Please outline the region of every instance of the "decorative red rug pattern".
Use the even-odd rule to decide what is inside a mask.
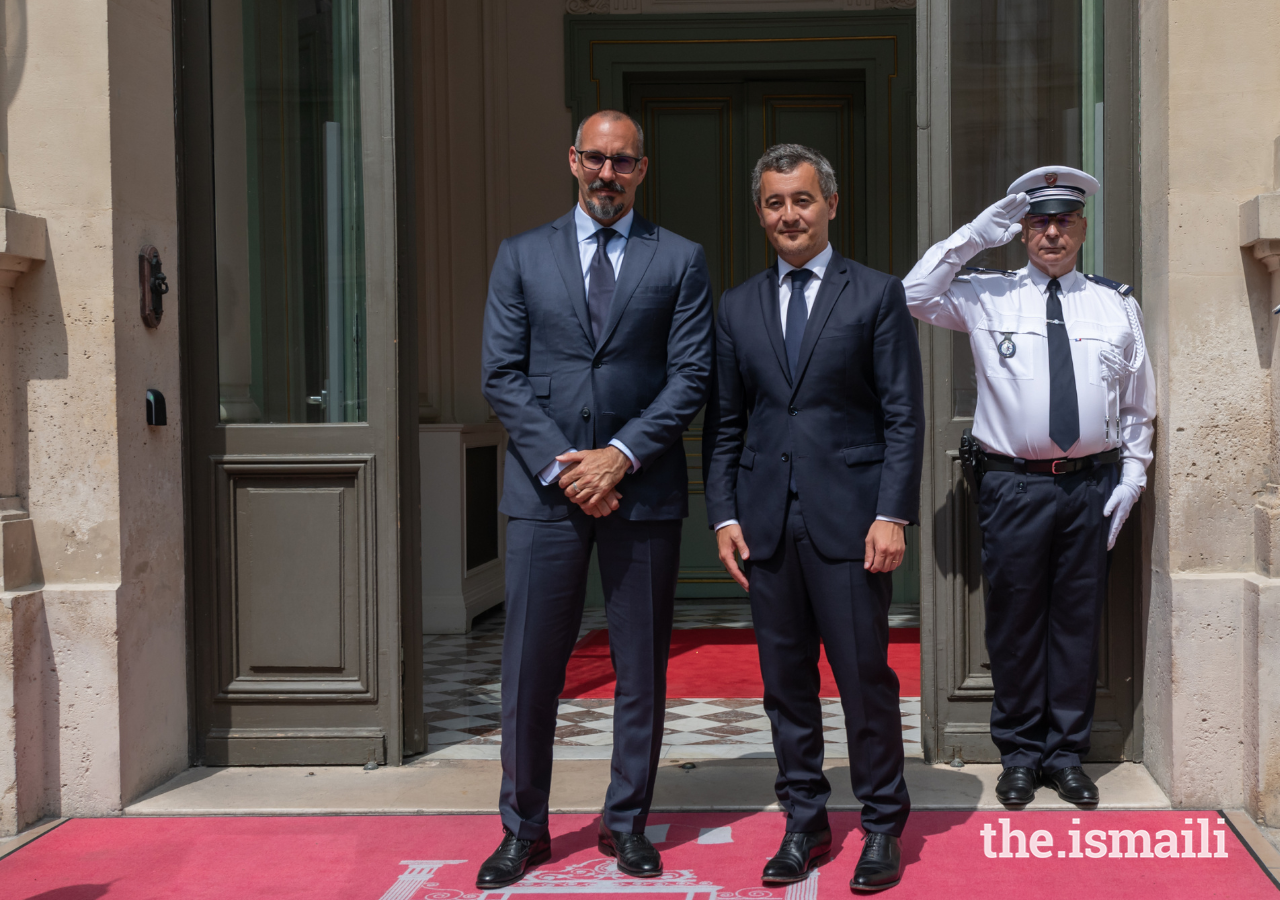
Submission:
[[[664,856],[664,876],[645,880],[627,878],[596,849],[596,815],[552,816],[553,857],[512,888],[482,894],[473,886],[477,868],[501,837],[497,816],[401,816],[81,819],[68,822],[0,861],[0,900],[256,900],[496,900],[518,894],[581,900],[631,898],[653,900],[844,900],[861,845],[856,813],[833,813],[834,857],[806,881],[790,886],[761,886],[757,874],[779,843],[785,823],[780,813],[652,814],[648,833]],[[903,839],[904,876],[888,897],[990,900],[1083,897],[1093,900],[1184,900],[1276,898],[1277,888],[1216,812],[1017,812],[914,812]]]
[[[667,696],[671,698],[760,698],[763,693],[754,629],[677,629],[673,631],[669,665]],[[606,699],[614,696],[615,678],[609,651],[608,630],[592,631],[578,642],[568,665],[565,689],[561,696],[567,699]],[[920,697],[920,640],[918,628],[891,628],[890,632],[889,663],[899,677],[901,697]],[[820,696],[834,698],[840,696],[823,646],[820,662],[821,683]]]

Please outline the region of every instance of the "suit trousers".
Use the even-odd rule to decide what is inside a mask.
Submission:
[[[748,561],[750,597],[764,684],[764,707],[770,720],[778,770],[775,791],[787,817],[787,832],[812,832],[828,826],[826,805],[832,789],[823,772],[824,750],[819,666],[820,644],[824,643],[840,694],[847,732],[851,780],[855,796],[863,803],[863,830],[901,836],[911,807],[905,779],[898,678],[888,664],[888,613],[892,591],[892,574],[866,572],[862,560],[837,560],[824,557],[811,543],[799,498],[792,494],[788,503],[785,528],[778,548],[769,559]]]
[[[991,716],[991,733],[1004,765],[1054,770],[1078,764],[1089,749],[1096,693],[1099,627],[1107,593],[1109,520],[1102,512],[1118,478],[1116,465],[1107,465],[1062,476],[990,471],[983,476],[979,493],[979,521],[983,536],[983,568],[987,582],[985,634],[995,695]]]
[[[567,519],[552,521],[511,518],[507,529],[506,616],[502,663],[502,780],[499,805],[503,824],[520,839],[531,840],[546,834],[556,718],[567,667],[581,624],[592,545],[597,548],[609,629],[611,657],[616,674],[612,776],[604,803],[604,825],[620,832],[642,833],[652,798],[664,726],[666,677],[683,520],[631,521],[614,514],[597,520],[574,508]]]

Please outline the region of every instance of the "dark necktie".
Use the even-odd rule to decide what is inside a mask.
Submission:
[[[793,381],[796,377],[799,361],[799,357],[808,315],[807,303],[805,297],[805,287],[814,274],[810,269],[793,269],[790,274],[791,284],[791,293],[787,311],[784,341],[790,371]]]
[[[589,268],[588,311],[594,340],[598,344],[607,321],[611,304],[615,290],[616,278],[612,263],[607,252],[607,245],[612,238],[618,234],[614,229],[606,227],[596,232],[597,247]]]
[[[1080,433],[1078,403],[1074,370],[1069,340],[1063,314],[1059,282],[1057,278],[1049,280],[1046,311],[1050,376],[1050,419],[1049,436],[1065,455],[1077,441]]]

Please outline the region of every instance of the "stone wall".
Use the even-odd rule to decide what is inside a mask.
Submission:
[[[1141,238],[1144,308],[1160,389],[1157,453],[1149,495],[1154,501],[1154,520],[1149,522],[1152,576],[1146,635],[1145,696],[1145,762],[1177,806],[1244,806],[1274,822],[1280,792],[1274,712],[1267,709],[1276,688],[1262,679],[1276,667],[1277,591],[1280,583],[1256,572],[1254,506],[1276,479],[1276,422],[1272,368],[1276,335],[1269,278],[1263,265],[1239,241],[1239,205],[1274,188],[1274,140],[1280,133],[1280,22],[1269,0],[1233,0],[1212,4],[1175,0],[1146,0],[1140,4]]]
[[[22,815],[118,814],[123,804],[186,766],[187,694],[180,391],[177,323],[182,297],[171,292],[160,329],[148,331],[139,317],[138,252],[145,243],[158,246],[172,284],[178,283],[171,4],[162,0],[4,0],[3,125],[0,146],[9,166],[0,202],[47,221],[46,259],[18,279],[6,311],[13,360],[4,373],[0,443],[14,448],[5,473],[33,524],[41,581],[38,592],[40,612],[11,656],[39,660],[39,712],[26,715],[43,733],[17,767],[37,765],[44,796]],[[145,390],[160,389],[168,400],[170,426],[150,429],[145,422]]]

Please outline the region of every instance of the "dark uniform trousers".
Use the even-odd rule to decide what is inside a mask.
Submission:
[[[664,726],[666,681],[682,520],[630,521],[615,514],[595,520],[575,508],[567,519],[552,521],[511,518],[507,529],[506,618],[503,652],[500,814],[504,825],[520,839],[531,840],[547,834],[549,793],[557,712],[568,662],[580,629],[592,545],[597,548],[609,629],[610,651],[616,677],[612,775],[602,815],[606,826],[620,832],[642,833],[652,798]]]
[[[1102,512],[1118,478],[1117,465],[1105,465],[1066,475],[986,472],[979,493],[979,520],[983,535],[983,569],[988,583],[985,632],[995,694],[991,717],[991,734],[1005,766],[1024,766],[1051,771],[1078,764],[1089,749],[1095,699],[1099,628],[1107,592],[1109,519]]]
[[[770,720],[779,773],[774,789],[787,815],[787,832],[811,832],[828,827],[826,805],[832,789],[822,770],[824,751],[819,665],[820,643],[824,643],[840,694],[847,732],[851,780],[855,796],[863,803],[863,830],[901,836],[911,807],[905,779],[898,678],[888,664],[888,613],[892,591],[892,574],[866,572],[862,560],[832,560],[819,553],[809,539],[799,498],[793,494],[787,507],[785,528],[777,551],[768,559],[747,562],[751,604],[764,684],[764,707]]]

